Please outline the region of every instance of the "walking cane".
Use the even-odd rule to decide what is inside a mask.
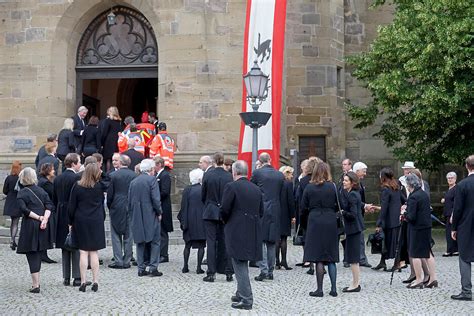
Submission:
[[[401,241],[403,225],[403,221],[402,220],[398,234],[398,237],[396,249],[394,264],[391,272],[390,287],[392,284],[394,275],[397,265],[401,264],[400,263],[400,255]]]

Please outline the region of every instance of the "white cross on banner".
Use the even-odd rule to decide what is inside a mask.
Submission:
[[[269,83],[268,98],[259,106],[259,112],[266,112],[272,114],[269,122],[258,130],[258,153],[266,152],[270,154],[273,166],[277,168],[279,164],[280,148],[280,120],[282,97],[282,82],[284,41],[286,10],[286,0],[247,0],[246,22],[244,38],[243,75],[247,73],[252,67],[256,59],[263,73],[269,76]],[[241,127],[238,158],[246,161],[251,167],[252,143],[252,129],[242,123]],[[246,90],[243,84],[242,112],[252,112],[252,108],[246,99]]]

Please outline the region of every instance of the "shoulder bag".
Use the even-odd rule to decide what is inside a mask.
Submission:
[[[335,191],[338,209],[338,211],[336,215],[337,219],[337,224],[338,234],[341,238],[341,240],[344,240],[346,237],[345,232],[345,228],[341,206],[339,201],[339,197],[336,185],[333,183]]]

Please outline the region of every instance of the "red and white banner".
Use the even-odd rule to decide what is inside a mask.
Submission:
[[[259,112],[273,113],[269,122],[258,130],[258,153],[267,152],[271,155],[272,165],[277,168],[279,167],[280,147],[280,128],[281,116],[283,59],[286,9],[286,0],[247,0],[247,7],[244,40],[243,69],[243,75],[249,71],[256,60],[263,73],[270,76],[268,98],[259,106]],[[251,167],[252,145],[252,129],[242,123],[240,135],[238,159],[245,160]],[[251,105],[247,102],[245,85],[243,82],[242,112],[252,111]]]

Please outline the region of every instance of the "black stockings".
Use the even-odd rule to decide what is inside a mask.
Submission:
[[[285,236],[281,236],[280,240],[277,242],[276,249],[276,264],[279,265],[283,266],[287,266],[287,237]],[[280,259],[280,250],[281,252],[281,262]]]
[[[18,230],[18,228],[20,217],[11,217],[11,224],[10,229],[11,241],[14,243],[16,243],[16,237]]]
[[[190,257],[191,244],[187,245],[186,245],[183,251],[184,261],[184,267],[187,268],[188,268],[189,257]],[[202,263],[204,255],[204,248],[198,248],[197,259],[197,267],[199,271],[201,268]]]
[[[316,271],[317,287],[317,291],[322,293],[323,289],[324,267],[324,262],[317,262],[316,265]],[[336,283],[337,271],[335,263],[328,263],[328,272],[331,283],[331,291],[336,291]]]

